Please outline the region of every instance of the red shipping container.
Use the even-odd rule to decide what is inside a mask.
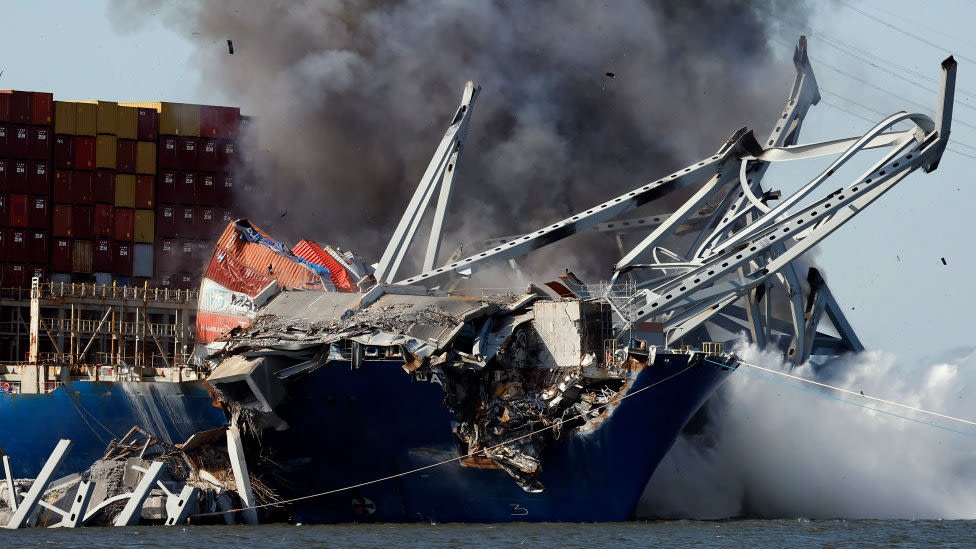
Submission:
[[[65,273],[70,272],[72,263],[72,252],[71,241],[66,238],[54,238],[51,242],[51,260],[50,267],[53,272]]]
[[[28,267],[28,282],[27,286],[29,287],[31,282],[30,278],[38,278],[40,282],[48,281],[48,270],[46,266],[42,265],[33,265]],[[45,259],[44,263],[45,265],[49,262]]]
[[[90,204],[94,203],[94,190],[93,186],[94,179],[91,172],[75,172],[72,178],[72,202],[76,204]]]
[[[161,205],[156,211],[155,231],[158,236],[163,238],[178,237],[176,218],[176,207],[171,205]]]
[[[237,146],[235,142],[231,141],[224,141],[220,143],[219,152],[219,171],[232,171],[237,161]]]
[[[201,139],[199,144],[200,150],[198,151],[197,164],[199,170],[209,172],[216,172],[222,170],[220,158],[221,158],[221,144],[215,139]]]
[[[29,196],[21,194],[9,195],[8,202],[8,213],[7,224],[11,227],[25,228],[29,226],[30,204]]]
[[[15,91],[5,90],[0,93],[9,97],[9,112],[7,121],[19,124],[31,124],[31,93],[23,91]]]
[[[74,152],[73,148],[74,140],[74,136],[68,135],[56,135],[54,139],[53,152],[53,157],[55,168],[61,170],[69,170],[73,168],[74,160]]]
[[[135,173],[136,163],[136,141],[124,139],[118,139],[116,147],[117,147],[116,166],[117,171],[121,173]]]
[[[7,175],[7,182],[9,190],[14,193],[29,193],[30,187],[28,173],[28,162],[24,161],[14,160],[9,163],[10,169]]]
[[[198,170],[198,156],[199,140],[194,137],[176,137],[177,153],[177,169],[188,170]]]
[[[12,162],[8,161],[9,160],[0,159],[0,192],[5,192],[9,191],[8,173],[12,167]]]
[[[120,241],[132,241],[134,230],[134,210],[127,208],[114,208],[114,228],[113,235],[115,240]]]
[[[45,160],[51,156],[51,132],[49,128],[41,127],[30,127],[28,135],[28,152],[27,157],[32,159]]]
[[[92,270],[95,272],[112,272],[114,264],[114,256],[113,245],[111,239],[94,239],[93,248],[93,253]]]
[[[94,207],[93,233],[95,237],[112,237],[114,233],[114,206],[107,204],[96,204]]]
[[[143,141],[156,141],[157,137],[158,119],[158,114],[155,109],[147,108],[138,108],[137,139]]]
[[[91,170],[95,168],[95,138],[90,136],[74,136],[73,153],[74,151],[74,169],[79,170]]]
[[[140,175],[136,177],[135,198],[135,208],[140,209],[153,209],[155,204],[154,193],[154,176],[148,175]]]
[[[132,276],[133,266],[132,244],[128,242],[115,242],[113,246],[113,266],[112,270],[116,275],[125,276]]]
[[[177,235],[186,238],[196,238],[197,230],[195,219],[196,208],[191,206],[182,206],[177,209],[177,216],[176,225]]]
[[[29,150],[29,128],[25,126],[13,126],[8,136],[7,149],[7,157],[20,159],[27,158]]]
[[[114,204],[115,198],[115,174],[111,171],[98,171],[93,174],[89,172],[79,172],[75,174],[75,178],[86,178],[92,181],[94,203]]]
[[[234,185],[235,183],[233,174],[222,174],[217,177],[216,198],[216,203],[219,205],[228,205],[233,203],[234,195]]]
[[[10,94],[0,92],[0,122],[10,122]]]
[[[5,229],[4,242],[4,256],[6,261],[13,262],[26,262],[28,257],[28,250],[27,231],[19,229]]]
[[[28,256],[30,263],[40,265],[48,263],[49,256],[48,253],[48,235],[47,231],[40,230],[36,231],[31,231],[28,235],[29,239]]]
[[[74,240],[72,243],[72,266],[71,271],[75,273],[92,273],[93,251],[92,241],[88,240]]]
[[[0,223],[7,223],[9,213],[8,208],[8,196],[5,194],[0,194]],[[0,258],[2,258],[2,249],[0,249]]]
[[[159,203],[174,203],[178,202],[179,195],[177,187],[177,176],[176,172],[168,171],[159,172],[157,179],[158,193],[157,193]]]
[[[57,237],[66,238],[71,237],[73,233],[72,228],[73,215],[72,210],[72,206],[68,205],[59,204],[54,206],[52,217],[52,236]]]
[[[73,190],[72,188],[73,172],[57,170],[55,173],[53,187],[53,198],[55,203],[67,204],[73,202]]]
[[[51,193],[50,172],[48,163],[43,161],[33,161],[29,163],[28,182],[29,189],[31,193],[41,195],[47,195]]]
[[[88,239],[93,238],[93,223],[94,219],[93,206],[75,205],[72,206],[72,234],[75,238]]]
[[[30,123],[36,125],[51,125],[53,121],[53,93],[43,92],[31,92],[31,118]]]
[[[214,174],[198,174],[198,178],[196,192],[197,203],[204,206],[212,206],[218,204],[218,189],[217,185],[218,177]]]
[[[9,155],[8,144],[8,138],[10,131],[10,127],[6,124],[0,124],[0,157],[6,157]]]
[[[177,193],[175,203],[186,205],[195,205],[197,201],[197,188],[198,174],[194,172],[180,172],[177,181]]]
[[[200,132],[202,137],[216,137],[232,139],[236,139],[238,132],[240,117],[240,109],[235,107],[202,106],[200,110]]]
[[[179,165],[177,150],[177,138],[170,136],[164,136],[159,139],[157,159],[157,164],[160,169],[177,169]]]
[[[39,196],[35,195],[30,197],[29,227],[37,229],[48,229],[51,221],[50,217],[49,200],[48,196]]]
[[[29,282],[27,275],[27,266],[22,264],[4,264],[2,272],[3,280],[3,286],[12,288],[29,286]]]

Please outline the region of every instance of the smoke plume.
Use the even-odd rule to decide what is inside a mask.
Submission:
[[[678,442],[656,471],[645,492],[639,511],[642,516],[716,519],[745,516],[769,518],[976,518],[976,498],[971,487],[976,479],[975,428],[965,425],[814,387],[742,366],[707,405],[710,424],[700,433],[679,437]],[[926,362],[907,364],[884,352],[863,352],[816,371],[808,364],[789,373],[881,398],[966,419],[976,418],[976,405],[967,396],[976,384],[976,349],[966,347]],[[746,362],[788,371],[777,355],[750,346],[739,349]],[[869,406],[885,412],[869,410],[856,405]],[[943,430],[920,422],[937,423]],[[844,404],[837,397],[858,405]]]
[[[259,2],[241,1],[210,2],[114,0],[109,13],[121,29],[139,25],[151,11],[199,47],[194,62],[204,84],[256,118],[246,146],[248,194],[240,205],[242,212],[286,238],[308,235],[357,250],[369,260],[377,259],[459,101],[464,83],[470,79],[482,85],[460,169],[444,255],[450,253],[452,239],[467,241],[525,231],[639,185],[712,152],[737,128],[747,124],[763,134],[778,112],[793,73],[788,54],[772,56],[767,42],[771,28],[764,14],[788,9],[791,20],[805,20],[807,7],[793,2],[717,0],[701,3],[625,0],[611,2],[403,0],[386,2],[316,1]],[[569,252],[605,270],[615,251],[610,239]],[[228,53],[227,40],[233,40],[234,55]]]

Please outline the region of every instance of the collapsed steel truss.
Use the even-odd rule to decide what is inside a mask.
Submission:
[[[667,342],[674,342],[741,305],[751,339],[761,346],[771,345],[774,331],[787,334],[789,343],[784,350],[788,359],[801,364],[813,354],[836,354],[864,349],[817,270],[810,269],[805,287],[794,261],[916,170],[935,171],[948,142],[954,93],[956,63],[951,56],[942,63],[942,90],[935,121],[922,114],[900,112],[887,117],[862,136],[798,145],[799,130],[810,107],[820,101],[819,89],[807,55],[806,40],[801,37],[794,53],[795,80],[780,119],[763,144],[745,127],[734,133],[715,154],[664,177],[527,234],[493,240],[485,251],[435,267],[443,220],[458,159],[479,88],[469,82],[459,108],[378,265],[376,281],[401,285],[440,285],[458,277],[466,277],[487,266],[514,259],[586,230],[648,232],[638,245],[623,253],[602,296],[615,310],[615,327],[621,335],[637,324],[653,320],[662,323]],[[771,164],[833,155],[838,157],[818,175],[785,198],[777,191],[764,191],[760,182]],[[397,280],[397,272],[437,185],[442,188],[421,274]],[[857,154],[869,149],[888,149],[883,157],[853,181],[811,204],[800,204]],[[680,187],[705,180],[699,191],[672,213],[613,222],[620,215],[651,202]],[[690,248],[679,253],[664,247],[664,240],[689,221],[702,227]],[[784,327],[772,314],[768,292],[776,280],[789,298],[789,326]],[[825,313],[840,338],[817,332]],[[635,290],[622,297],[618,289],[625,280]],[[717,199],[718,207],[707,207]]]

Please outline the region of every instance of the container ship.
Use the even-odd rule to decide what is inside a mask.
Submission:
[[[796,74],[779,122],[764,140],[745,127],[720,142],[715,154],[589,208],[521,234],[486,240],[470,255],[441,253],[442,228],[479,89],[470,82],[395,232],[375,263],[321,240],[305,239],[290,247],[244,217],[228,221],[217,238],[194,296],[193,360],[166,375],[197,375],[177,391],[142,391],[143,399],[120,414],[126,422],[147,409],[159,411],[156,429],[171,432],[227,422],[244,434],[248,468],[276,498],[260,504],[244,492],[237,512],[261,508],[270,519],[305,523],[363,521],[503,522],[510,521],[618,521],[630,518],[650,476],[689,420],[740,363],[732,348],[744,336],[798,364],[864,349],[817,269],[802,272],[796,260],[915,170],[934,171],[948,142],[955,76],[952,57],[942,63],[942,93],[935,117],[897,112],[861,135],[819,143],[798,143],[803,119],[821,98],[802,38],[793,54]],[[484,270],[519,272],[523,257],[587,230],[614,234],[621,253],[608,282],[587,283],[572,272],[505,291],[472,290]],[[836,157],[814,180],[789,193],[763,184],[771,163]],[[883,150],[868,171],[830,191],[837,168],[868,148]],[[625,218],[678,188],[695,185],[697,192],[672,210]],[[20,388],[53,379],[31,355]],[[410,250],[424,250],[418,271],[404,275]],[[183,313],[172,348],[190,345]],[[42,309],[45,294],[35,282],[30,294],[32,309]],[[0,397],[0,412],[17,409],[19,395]],[[38,314],[31,314],[31,342],[43,336]],[[117,382],[102,402],[124,402],[109,396],[133,391]],[[65,402],[85,401],[65,383]],[[163,333],[143,322],[141,334]]]

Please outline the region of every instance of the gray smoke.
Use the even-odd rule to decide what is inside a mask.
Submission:
[[[646,182],[712,152],[737,128],[748,124],[764,134],[780,108],[792,75],[788,51],[774,58],[767,41],[773,29],[765,14],[788,11],[790,20],[806,20],[805,5],[774,0],[686,2],[624,0],[608,2],[562,0],[533,2],[414,0],[384,2],[310,1],[264,2],[238,1],[202,2],[114,0],[109,13],[120,29],[138,26],[153,12],[199,47],[194,61],[204,83],[257,119],[245,149],[250,190],[242,212],[286,239],[306,235],[356,249],[369,260],[376,260],[457,105],[465,80],[474,80],[482,85],[458,179],[458,197],[450,210],[446,256],[453,240],[467,241],[525,231]],[[565,253],[595,265],[603,275],[615,252],[611,240],[588,241]],[[553,270],[571,265],[565,256]],[[233,40],[234,55],[228,54],[227,39]]]

